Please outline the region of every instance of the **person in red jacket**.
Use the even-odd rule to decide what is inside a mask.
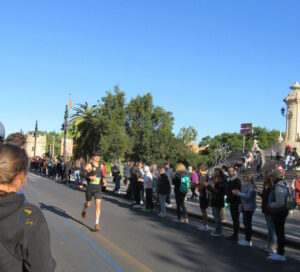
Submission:
[[[297,175],[294,181],[294,185],[296,197],[296,201],[299,211],[300,209],[300,174],[297,174]]]

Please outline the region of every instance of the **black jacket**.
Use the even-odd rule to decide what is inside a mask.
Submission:
[[[208,185],[207,189],[212,193],[211,200],[211,206],[213,207],[217,207],[219,208],[224,207],[225,202],[224,200],[226,184],[226,183],[225,179],[224,181],[220,181],[215,183],[214,186]]]
[[[237,190],[241,191],[241,182],[237,175],[232,177],[231,176],[229,183],[228,182],[227,193],[227,203],[229,203],[233,206],[238,206],[241,202],[240,197],[235,195],[232,195],[232,190],[239,189]]]
[[[50,248],[50,235],[46,221],[40,209],[33,205],[24,203],[24,195],[19,195],[15,193],[12,193],[0,196],[0,272],[19,272],[24,271],[41,272],[51,272],[55,270],[56,264],[52,256]]]
[[[180,194],[185,195],[179,190],[181,183],[181,178],[184,177],[189,177],[188,173],[186,172],[177,172],[175,175],[175,176],[172,182],[174,186],[174,190],[175,194]]]
[[[166,195],[170,193],[171,189],[169,180],[167,175],[163,174],[161,174],[159,179],[158,186],[158,193],[164,195]]]

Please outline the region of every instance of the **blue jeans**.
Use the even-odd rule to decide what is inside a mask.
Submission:
[[[220,234],[222,234],[222,230],[221,213],[221,209],[223,208],[219,207],[212,207],[213,214],[215,222],[215,233]]]
[[[276,237],[274,225],[271,215],[269,215],[265,214],[265,219],[267,224],[268,232],[268,240],[267,240],[269,245],[273,245],[276,244],[277,237]]]
[[[79,182],[79,178],[80,170],[76,170],[77,171],[74,171],[75,185],[78,186]]]
[[[114,191],[119,191],[120,189],[120,184],[121,180],[118,178],[116,178],[115,181],[115,187]]]

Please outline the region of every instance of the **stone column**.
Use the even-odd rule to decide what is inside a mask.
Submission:
[[[292,86],[290,88],[292,91],[289,95],[284,101],[287,105],[286,118],[287,118],[286,127],[286,141],[289,142],[297,142],[299,141],[300,131],[300,96],[299,89],[300,91],[300,86],[298,82],[297,82]]]

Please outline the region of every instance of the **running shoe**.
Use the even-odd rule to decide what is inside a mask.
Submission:
[[[208,225],[200,225],[200,227],[199,225],[197,229],[200,231],[205,231],[205,232],[209,231],[209,229]]]
[[[286,261],[286,257],[282,255],[276,254],[271,254],[268,258],[268,260],[276,261],[280,262],[284,262]]]
[[[95,224],[94,230],[96,231],[94,232],[97,232],[101,230],[98,224]]]
[[[242,246],[251,247],[252,247],[252,241],[240,240],[238,241],[238,245]]]
[[[86,217],[86,211],[82,211],[82,215],[81,213],[82,217],[83,218],[85,219]]]

